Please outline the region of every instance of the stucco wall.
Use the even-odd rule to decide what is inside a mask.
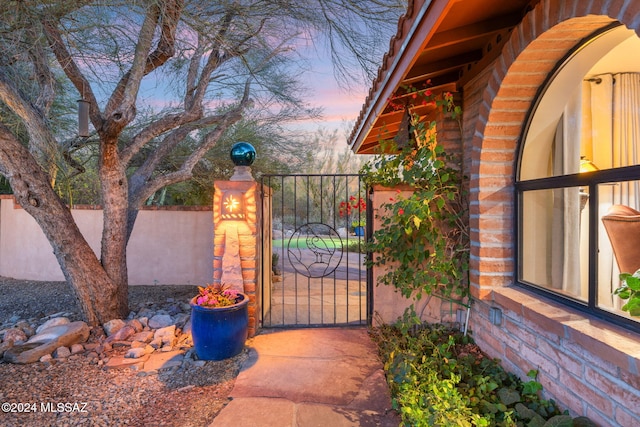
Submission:
[[[211,210],[187,209],[140,210],[128,247],[128,265],[129,281],[131,285],[152,284],[203,284],[212,282],[213,272],[213,223]],[[48,241],[33,218],[16,204],[12,196],[3,196],[0,200],[0,276],[31,280],[62,281],[64,277]],[[102,228],[102,210],[85,208],[71,210],[81,232],[95,252],[99,253]]]
[[[394,323],[414,301],[406,298],[394,287],[379,284],[379,277],[385,274],[388,269],[393,268],[393,264],[389,263],[382,267],[374,267],[372,273],[374,286],[373,291],[373,322]],[[415,302],[414,307],[417,313],[422,315],[422,320],[435,323],[452,322],[456,320],[456,312],[458,305],[436,297],[430,298],[426,296],[419,301]],[[408,186],[389,188],[377,185],[373,187],[372,204],[374,217],[373,230],[379,229],[381,220],[378,216],[384,216],[386,211],[381,205],[390,202],[390,199],[395,199],[399,197],[409,198],[414,191]]]

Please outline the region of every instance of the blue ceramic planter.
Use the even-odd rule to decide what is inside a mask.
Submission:
[[[354,232],[356,236],[364,236],[364,231],[365,231],[363,226],[358,226],[354,228]]]
[[[195,304],[195,298],[191,300],[191,321],[192,335],[195,351],[200,360],[221,360],[232,357],[240,353],[244,347],[248,332],[248,296],[241,293],[243,300],[231,306],[216,308],[201,307]]]

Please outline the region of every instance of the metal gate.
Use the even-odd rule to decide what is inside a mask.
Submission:
[[[370,318],[370,280],[365,264],[364,241],[370,233],[371,215],[367,192],[358,174],[337,174],[333,175],[264,175],[261,179],[263,193],[262,216],[262,261],[261,318],[263,327],[298,327],[366,325]]]

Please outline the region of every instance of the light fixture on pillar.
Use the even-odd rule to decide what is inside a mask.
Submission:
[[[244,201],[244,194],[240,191],[225,191],[222,197],[221,202],[221,219],[226,220],[245,220]]]

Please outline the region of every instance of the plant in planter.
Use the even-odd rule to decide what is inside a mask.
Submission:
[[[616,295],[622,299],[627,301],[621,308],[622,310],[627,312],[632,316],[640,316],[640,269],[633,274],[625,273],[620,274],[621,286],[614,291],[614,295]]]
[[[249,298],[246,294],[238,292],[222,284],[210,284],[205,287],[199,287],[199,293],[190,301],[191,311],[192,334],[196,355],[203,360],[222,360],[239,354],[243,348],[248,335],[248,306]]]
[[[350,196],[348,201],[342,201],[339,205],[339,216],[347,219],[347,221],[351,218],[351,226],[356,236],[364,236],[364,228],[366,224],[365,212],[366,210],[366,201],[361,197],[357,198],[354,196]]]

